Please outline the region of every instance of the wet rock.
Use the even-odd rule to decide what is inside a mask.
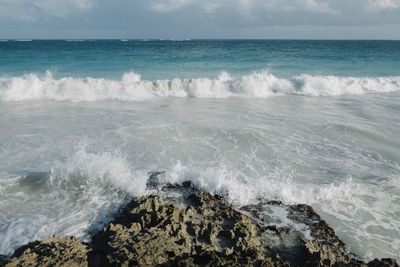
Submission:
[[[87,246],[83,244],[77,239],[73,237],[53,237],[44,241],[38,241],[32,242],[27,245],[17,249],[9,261],[5,266],[8,267],[41,266],[45,267],[49,266],[66,266],[64,267],[74,266],[81,267],[88,266],[88,259],[87,257],[89,250]]]
[[[159,176],[165,173],[165,171],[160,171],[162,172],[152,172],[148,174],[150,175],[146,183],[146,188],[149,189],[157,189],[159,187],[160,183]]]
[[[8,259],[5,255],[0,255],[0,266],[4,266],[6,263]]]
[[[307,254],[308,256],[303,264],[313,266],[333,266],[370,267],[374,266],[378,267],[393,266],[393,267],[398,266],[395,260],[391,259],[384,259],[380,260],[376,259],[368,263],[359,260],[357,256],[351,253],[347,250],[345,245],[336,235],[333,229],[314,211],[312,207],[302,204],[294,205],[288,206],[289,211],[288,218],[296,222],[303,223],[309,227],[312,239],[302,239],[302,242],[307,250]]]
[[[226,203],[223,197],[199,191],[188,181],[182,185],[174,184],[161,185],[158,177],[162,172],[151,174],[148,184],[149,189],[155,189],[159,195],[153,195],[136,198],[124,207],[116,218],[101,231],[93,236],[91,244],[85,244],[72,237],[54,237],[44,241],[33,242],[17,250],[5,266],[159,266],[264,266],[279,267],[283,266],[376,267],[399,267],[393,259],[374,260],[366,264],[347,251],[345,245],[336,235],[334,231],[309,205],[286,205],[279,201],[261,201],[257,204],[245,206],[239,210]],[[0,266],[4,265],[5,258],[0,258]],[[273,217],[275,213],[279,214],[278,219]]]
[[[295,222],[302,223],[309,227],[312,239],[308,239],[303,238],[302,242],[306,248],[309,254],[308,258],[306,259],[306,263],[318,266],[332,266],[336,264],[347,264],[351,263],[354,264],[357,262],[356,257],[347,251],[345,245],[336,235],[334,231],[310,206],[301,204],[299,205],[293,205],[288,207],[289,213],[287,217]]]
[[[391,259],[376,260],[366,263],[358,259],[358,257],[347,250],[345,245],[336,235],[334,231],[310,206],[302,204],[296,205],[286,205],[279,201],[261,201],[256,205],[249,205],[241,208],[243,211],[248,212],[250,216],[261,224],[266,231],[263,234],[263,240],[269,244],[271,248],[292,266],[333,266],[337,267],[342,266],[356,267],[383,266],[398,266],[395,260]],[[264,214],[267,207],[279,208],[287,212],[286,217],[293,224],[292,227],[284,226],[278,226],[279,222],[274,221],[268,214]],[[298,228],[306,229],[310,236],[306,236],[303,232],[298,230]]]
[[[178,203],[173,199],[163,198],[159,196],[151,196],[133,200],[126,208],[120,217],[116,218],[114,222],[93,237],[92,247],[101,255],[106,255],[103,260],[109,265],[120,266],[138,265],[145,266],[163,265],[168,266],[224,266],[228,265],[237,266],[249,265],[262,266],[288,266],[269,248],[263,245],[260,238],[261,228],[246,216],[235,210],[220,198],[203,192],[195,192],[184,198],[183,203]]]
[[[394,259],[386,258],[385,258],[380,260],[376,259],[368,263],[367,267],[397,267],[399,266],[395,260]]]

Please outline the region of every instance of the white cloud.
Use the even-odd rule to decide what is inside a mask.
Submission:
[[[70,14],[75,11],[83,11],[92,8],[92,3],[88,0],[32,0],[34,1],[30,1],[33,5],[42,11],[46,14],[55,16],[64,17]]]
[[[400,0],[369,0],[370,7],[374,8],[383,9],[395,9],[400,7]]]
[[[338,12],[332,8],[328,2],[324,2],[316,0],[301,0],[300,2],[305,5],[306,9],[315,13],[320,13],[335,14]]]
[[[77,11],[83,11],[91,9],[93,6],[91,0],[0,0],[0,18],[9,17],[17,20],[29,22],[34,21],[39,17],[43,15],[48,16],[65,17]]]
[[[263,9],[267,11],[272,9],[277,10],[300,10],[316,13],[326,13],[333,14],[338,13],[330,5],[328,0],[154,0],[150,6],[153,11],[160,12],[171,12],[178,11],[185,8],[192,7],[196,7],[197,10],[209,14],[214,14],[219,10],[236,10],[236,12],[246,16],[253,12],[258,12]],[[385,0],[388,1],[398,1],[396,0]]]
[[[181,9],[194,3],[195,3],[195,0],[161,0],[163,1],[158,1],[154,3],[150,6],[151,9],[158,12],[170,12]]]
[[[197,17],[206,19],[211,17],[214,22],[227,27],[256,27],[278,25],[378,25],[398,23],[400,16],[400,0],[150,0],[147,5],[153,12],[174,13],[174,16],[189,18],[193,20]]]
[[[204,11],[205,10],[207,14],[215,14],[217,11],[221,6],[221,4],[219,3],[214,2],[210,1],[212,2],[207,2],[204,7]]]
[[[373,25],[400,25],[400,0],[0,0],[0,25],[17,25],[16,30],[24,29],[20,26],[31,24],[28,28],[40,27],[44,31],[48,28],[61,28],[68,24],[68,30],[72,32],[82,30],[70,25],[77,25],[79,19],[82,22],[91,20],[89,32],[95,28],[99,32],[108,27],[114,32],[118,32],[125,28],[132,36],[147,35],[152,35],[147,32],[165,35],[171,32],[177,36],[186,33],[197,32],[200,37],[207,36],[211,33],[217,36],[221,33],[232,36],[239,32],[244,36],[251,32],[260,31],[264,28],[278,27],[309,27],[313,26],[324,27],[333,26],[342,27],[350,30],[354,26],[361,26],[367,28]],[[4,32],[11,27],[0,27],[0,31]],[[390,31],[399,34],[398,28]],[[54,17],[60,17],[65,19],[54,19]],[[377,31],[370,34],[381,34]],[[85,25],[80,24],[84,29]],[[106,22],[103,17],[107,17]],[[34,21],[38,23],[29,23]]]

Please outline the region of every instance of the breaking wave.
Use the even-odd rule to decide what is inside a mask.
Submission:
[[[231,97],[264,98],[277,95],[331,96],[350,95],[360,95],[368,93],[388,93],[400,90],[400,76],[378,77],[373,78],[367,77],[346,77],[314,75],[303,74],[289,79],[279,78],[268,72],[262,71],[235,78],[223,71],[216,79],[202,78],[162,80],[142,80],[140,75],[133,72],[124,74],[121,80],[114,80],[99,78],[78,78],[66,77],[58,79],[54,78],[51,72],[47,72],[44,76],[29,74],[16,77],[0,78],[0,101],[16,101],[48,99],[58,101],[88,102],[108,100],[129,101],[143,100],[153,97],[182,97],[205,98],[226,98]]]

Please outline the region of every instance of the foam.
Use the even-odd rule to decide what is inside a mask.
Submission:
[[[59,162],[52,168],[49,182],[52,186],[61,187],[66,184],[83,183],[97,183],[102,186],[114,187],[118,189],[122,189],[126,192],[134,196],[142,195],[146,190],[147,172],[134,171],[130,168],[129,163],[119,151],[96,153],[87,152],[87,142],[83,142],[78,145],[73,155],[63,162]]]
[[[74,152],[65,160],[55,163],[50,173],[37,173],[0,179],[0,191],[3,200],[0,204],[0,215],[1,221],[6,223],[0,225],[0,254],[10,255],[17,248],[34,240],[46,239],[53,235],[70,236],[76,236],[87,242],[91,233],[99,230],[112,219],[114,214],[129,197],[145,194],[145,185],[147,178],[147,173],[130,168],[126,159],[117,151],[91,153],[87,144],[84,142],[77,146]]]
[[[339,197],[342,199],[351,199],[353,195],[361,190],[358,184],[354,183],[351,176],[339,183],[331,183],[323,185],[313,184],[300,184],[295,182],[291,173],[284,169],[256,179],[249,177],[244,177],[232,169],[223,164],[213,167],[207,167],[185,166],[179,161],[162,176],[162,182],[179,183],[189,180],[202,190],[212,193],[225,195],[228,201],[236,205],[241,206],[258,202],[260,198],[270,200],[279,200],[289,204],[294,204],[298,203],[311,204],[333,201]]]
[[[359,95],[370,93],[386,93],[400,90],[400,76],[372,78],[368,77],[347,77],[312,75],[304,74],[287,79],[279,78],[268,72],[262,71],[235,78],[223,71],[216,79],[202,78],[162,80],[142,80],[140,75],[133,72],[125,73],[120,81],[100,78],[79,78],[67,77],[55,79],[50,71],[43,76],[32,74],[28,74],[16,77],[0,78],[0,101],[48,100],[80,102],[89,102],[110,100],[127,101],[139,101],[154,97],[177,97],[210,98],[244,97],[249,98],[267,98],[271,96],[282,95],[324,96]]]

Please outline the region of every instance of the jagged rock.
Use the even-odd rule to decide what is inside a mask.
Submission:
[[[114,222],[93,237],[92,246],[99,256],[104,255],[103,261],[110,265],[123,266],[133,265],[148,266],[156,265],[177,266],[224,266],[228,265],[235,266],[249,265],[254,266],[289,266],[278,258],[272,250],[262,244],[260,237],[261,228],[246,216],[235,210],[220,198],[203,192],[195,192],[183,199],[184,206],[173,199],[164,198],[157,196],[151,196],[133,200],[126,208],[120,217],[116,218]]]
[[[354,264],[357,262],[356,257],[347,251],[345,245],[336,235],[334,231],[310,206],[302,204],[297,205],[292,205],[288,207],[289,213],[287,217],[293,221],[305,224],[309,227],[312,240],[303,239],[302,242],[310,254],[306,262],[315,266],[332,266],[336,264]]]
[[[133,199],[106,228],[94,235],[91,244],[85,244],[72,237],[54,237],[44,241],[33,242],[17,250],[4,266],[93,266],[97,267],[108,266],[263,266],[280,267],[284,266],[375,267],[399,267],[394,259],[374,260],[366,264],[347,251],[345,245],[336,235],[334,231],[309,205],[286,205],[279,201],[261,201],[256,205],[249,205],[236,210],[221,197],[202,192],[192,186],[190,182],[186,182],[182,185],[174,184],[160,185],[158,177],[162,172],[152,174],[147,185],[152,190],[158,190],[159,195],[146,196]],[[282,209],[290,223],[285,226],[273,218],[273,209]],[[298,230],[299,224],[307,229],[309,236]],[[5,258],[0,257],[0,266],[4,265]]]
[[[77,239],[73,237],[53,237],[47,240],[31,242],[31,243],[16,250],[10,260],[5,266],[10,267],[41,266],[41,267],[60,266],[66,267],[75,266],[83,267],[88,266],[87,254],[89,250],[87,246],[83,244]]]
[[[289,211],[288,218],[296,222],[299,222],[305,224],[309,227],[312,240],[307,240],[303,239],[304,246],[305,246],[310,254],[306,265],[321,266],[340,266],[363,267],[383,267],[387,266],[394,267],[398,266],[396,262],[392,259],[384,259],[380,260],[376,259],[368,263],[366,263],[358,259],[357,256],[351,253],[347,250],[345,245],[336,235],[334,231],[310,206],[302,204],[289,206]]]
[[[368,263],[359,260],[357,256],[347,251],[345,244],[337,237],[334,231],[310,206],[302,204],[294,205],[286,205],[279,201],[268,201],[264,203],[261,202],[257,205],[249,205],[241,208],[250,213],[252,217],[261,222],[268,231],[265,233],[268,235],[263,238],[267,240],[273,239],[281,241],[271,246],[281,257],[289,262],[292,267],[300,266],[347,267],[399,267],[394,259],[384,259],[380,260],[376,259]],[[269,218],[264,216],[262,212],[266,205],[280,207],[288,211],[287,218],[296,223],[305,225],[309,231],[311,238],[307,238],[294,228],[282,227],[277,227]]]

